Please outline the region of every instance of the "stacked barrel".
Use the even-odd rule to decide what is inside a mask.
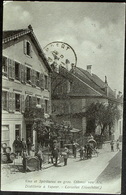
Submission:
[[[11,152],[11,147],[8,147],[6,143],[3,143],[1,147],[1,159],[2,163],[12,163],[13,161],[16,157],[16,155],[15,154]]]

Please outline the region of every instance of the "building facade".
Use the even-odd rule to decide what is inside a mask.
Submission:
[[[35,141],[35,133],[32,129],[33,120],[32,116],[28,114],[34,110],[37,114],[38,109],[42,119],[46,116],[50,114],[51,110],[51,97],[50,93],[51,89],[50,80],[50,75],[51,69],[47,62],[47,61],[41,48],[30,24],[27,29],[23,29],[7,31],[3,31],[3,49],[2,72],[2,132],[2,137],[1,141],[11,147],[17,135],[22,139],[23,137],[26,141],[28,137],[32,138],[33,144]]]
[[[83,138],[87,130],[88,126],[88,122],[86,119],[85,112],[88,107],[89,106],[93,103],[99,102],[100,103],[108,104],[110,102],[114,102],[119,105],[123,105],[121,101],[115,95],[114,91],[110,88],[107,81],[107,77],[105,77],[105,81],[103,81],[96,75],[91,73],[91,65],[88,65],[86,70],[83,69],[78,67],[74,67],[69,71],[62,67],[59,67],[59,71],[58,72],[54,71],[52,75],[52,113],[53,116],[57,122],[62,123],[63,121],[71,124],[72,128],[75,128],[81,130],[82,136]],[[120,120],[115,122],[115,127],[116,131],[114,131],[114,135],[116,140],[122,133],[122,118],[120,118]],[[98,126],[95,130],[96,134],[100,133],[100,130]]]

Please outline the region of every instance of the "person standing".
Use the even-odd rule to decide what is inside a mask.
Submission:
[[[25,149],[23,152],[23,157],[22,155],[23,158],[23,162],[22,160],[23,164],[23,172],[26,172],[27,170],[27,155],[28,157],[27,152]]]
[[[84,158],[84,147],[81,146],[80,151],[79,149],[80,155],[80,160],[83,160]]]
[[[111,147],[111,152],[114,152],[114,143],[113,139],[110,143]]]
[[[32,144],[31,138],[29,137],[28,136],[27,145],[28,155],[30,155],[31,148]]]
[[[74,158],[76,158],[77,150],[77,145],[79,145],[75,142],[73,142],[73,152]]]
[[[42,167],[43,155],[42,150],[43,149],[39,148],[37,154],[37,156],[39,160],[40,164],[39,163],[39,168],[41,171]]]
[[[21,156],[22,148],[22,144],[20,139],[19,136],[17,136],[13,143],[14,152],[15,152],[17,156]]]
[[[27,147],[26,142],[23,137],[22,140],[22,152],[26,151]]]
[[[68,165],[67,164],[67,161],[69,153],[69,149],[66,147],[65,147],[63,152],[62,155],[64,159],[64,166]]]
[[[54,146],[52,153],[53,157],[55,160],[55,164],[53,165],[57,166],[57,164],[59,152],[58,148]]]
[[[119,140],[117,139],[116,144],[116,148],[118,152],[120,149],[119,144]]]

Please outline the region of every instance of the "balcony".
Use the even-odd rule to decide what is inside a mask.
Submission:
[[[32,123],[37,119],[44,119],[44,108],[38,107],[28,107],[30,108],[25,108],[24,117],[26,122],[28,122]]]

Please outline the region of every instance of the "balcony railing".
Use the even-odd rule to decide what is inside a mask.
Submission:
[[[33,121],[38,118],[39,119],[44,119],[44,108],[34,107],[28,107],[30,108],[25,108],[24,116],[25,120],[27,120],[31,121],[32,120]]]

